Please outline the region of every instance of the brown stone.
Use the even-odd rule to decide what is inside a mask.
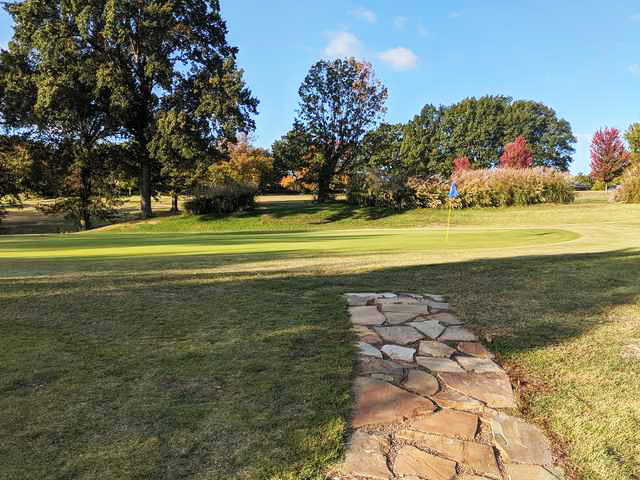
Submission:
[[[508,480],[558,480],[558,477],[551,473],[543,467],[535,465],[506,464],[505,469]]]
[[[360,431],[356,431],[352,436],[347,449],[344,462],[336,469],[343,475],[361,477],[365,477],[372,480],[389,480],[392,476],[387,466],[386,457],[388,453],[390,444],[389,440],[386,436],[378,435],[373,435]]]
[[[365,306],[369,304],[375,300],[379,295],[372,293],[350,293],[346,295],[347,301],[349,306]]]
[[[381,343],[381,339],[377,333],[363,325],[354,325],[352,329],[358,337],[360,341],[370,344],[375,345]]]
[[[471,372],[480,373],[500,373],[504,371],[495,363],[489,359],[480,358],[465,356],[456,356],[455,358],[458,363],[466,370]]]
[[[401,324],[409,321],[415,319],[418,315],[414,313],[398,312],[387,312],[384,314],[389,324],[394,325]]]
[[[394,471],[397,476],[413,479],[444,480],[453,480],[456,476],[456,464],[454,462],[440,458],[422,451],[412,446],[404,446],[398,452],[394,466]]]
[[[360,357],[359,368],[360,373],[365,375],[372,374],[382,375],[393,378],[396,383],[400,383],[405,377],[407,373],[406,369],[394,362],[389,360],[383,360],[371,357]]]
[[[478,339],[476,335],[467,329],[463,327],[457,326],[449,326],[445,331],[440,337],[440,341],[477,341]]]
[[[477,415],[449,409],[444,409],[434,414],[417,418],[412,421],[412,429],[426,433],[432,433],[469,440],[473,440],[477,431],[479,419]]]
[[[416,445],[421,448],[425,448],[438,453],[467,466],[479,473],[499,476],[500,474],[495,456],[491,446],[481,444],[473,442],[444,437],[444,436],[408,430],[403,430],[395,434],[396,438]]]
[[[479,343],[475,342],[461,342],[457,344],[457,349],[465,354],[480,358],[491,359],[496,356],[486,348],[486,347]]]
[[[491,426],[495,442],[501,453],[506,463],[517,463],[535,465],[550,465],[553,461],[552,451],[544,434],[540,429],[518,418],[495,411],[487,411],[486,415]]]
[[[417,304],[391,304],[389,305],[382,305],[381,308],[384,313],[391,312],[395,313],[399,312],[406,313],[410,313],[418,315],[425,315],[429,314],[429,309],[427,305]]]
[[[453,326],[457,325],[461,325],[464,323],[459,320],[455,314],[448,312],[438,312],[440,313],[435,313],[429,316],[429,319],[435,320],[445,325]]]
[[[349,312],[351,316],[351,319],[354,324],[363,325],[381,325],[385,322],[385,317],[379,312],[376,306],[360,306],[356,307],[350,307]]]
[[[376,327],[375,330],[381,337],[386,342],[404,345],[415,342],[424,338],[424,335],[420,334],[418,331],[411,327],[405,326],[394,326],[392,327]]]
[[[426,372],[419,370],[413,370],[413,369],[408,372],[407,378],[403,386],[409,390],[419,394],[428,396],[436,394],[439,389],[439,384],[436,378],[432,375]]]
[[[435,341],[421,341],[419,347],[419,354],[428,356],[448,358],[457,351],[443,343]]]
[[[509,379],[507,375],[503,373],[487,373],[483,374],[469,373],[456,373],[442,372],[439,375],[443,383],[452,389],[463,394],[482,401],[492,408],[511,408],[515,407],[515,400]]]
[[[416,357],[416,362],[421,366],[435,372],[465,372],[455,361],[445,358],[427,357],[418,356],[420,357]]]
[[[431,397],[441,408],[450,408],[462,410],[469,410],[473,411],[481,409],[485,406],[483,403],[477,400],[461,394],[460,393],[449,389],[446,389]]]
[[[356,400],[356,407],[352,424],[355,429],[365,425],[390,424],[430,412],[435,411],[435,405],[429,400],[407,392],[389,383],[377,379],[366,377],[358,377],[355,382]]]

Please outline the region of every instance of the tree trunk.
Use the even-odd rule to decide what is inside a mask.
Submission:
[[[334,173],[334,162],[325,160],[325,162],[322,166],[319,173],[318,183],[318,187],[317,202],[322,203],[329,201],[331,198],[331,193],[330,189],[331,183]]]
[[[173,194],[172,195],[172,203],[170,213],[176,214],[179,213],[178,202],[178,195],[179,194],[175,193]]]
[[[80,208],[80,226],[82,230],[88,230],[92,228],[91,217],[89,207],[92,187],[91,182],[91,175],[87,167],[82,169],[81,176]]]
[[[146,148],[146,144],[145,144],[141,153],[141,164],[140,187],[140,207],[143,218],[151,218],[153,214],[151,203],[151,169],[150,162]]]

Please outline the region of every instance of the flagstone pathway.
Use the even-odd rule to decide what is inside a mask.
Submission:
[[[355,381],[356,405],[352,421],[353,430],[343,463],[332,470],[329,477],[336,480],[391,480],[400,479],[423,480],[558,480],[563,478],[562,469],[555,464],[550,444],[540,429],[500,410],[516,407],[516,403],[509,377],[495,361],[494,355],[479,342],[477,336],[462,324],[442,297],[436,295],[355,293],[346,295],[354,330],[359,338],[359,375]]]

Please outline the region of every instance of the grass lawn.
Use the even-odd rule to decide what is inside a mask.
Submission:
[[[346,308],[341,295],[349,291],[403,291],[445,293],[463,318],[480,332],[520,386],[522,414],[547,429],[574,478],[626,480],[640,479],[640,359],[624,354],[640,341],[640,205],[609,205],[602,196],[589,195],[575,204],[456,212],[448,244],[444,242],[445,211],[390,212],[351,208],[341,203],[321,207],[292,197],[269,199],[255,211],[223,219],[183,216],[119,225],[80,235],[0,236],[0,479],[322,479],[323,467],[339,458],[352,404],[350,389],[354,362]]]

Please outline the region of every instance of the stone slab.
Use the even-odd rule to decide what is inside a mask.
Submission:
[[[506,464],[504,467],[508,480],[559,480],[557,476],[553,474],[541,466],[533,465]]]
[[[451,306],[447,303],[434,301],[430,299],[427,299],[426,302],[432,312],[434,313],[446,311],[450,311],[451,310]]]
[[[414,356],[416,352],[416,349],[394,345],[384,345],[381,350],[385,354],[391,359],[411,363],[414,361]]]
[[[441,381],[450,388],[460,393],[482,401],[490,407],[497,408],[511,408],[515,407],[515,400],[509,379],[507,375],[503,373],[489,373],[481,374],[465,372],[466,373],[455,373],[443,372],[439,374]]]
[[[463,373],[465,371],[454,361],[446,358],[426,357],[418,356],[415,361],[421,366],[435,372],[459,372]]]
[[[440,407],[471,411],[476,411],[484,408],[484,404],[477,400],[450,389],[444,389],[444,390],[435,395],[430,398],[436,402]]]
[[[444,332],[440,338],[439,337],[440,341],[477,341],[478,339],[476,335],[472,332],[464,327],[456,326],[449,326]]]
[[[540,429],[518,418],[499,412],[487,412],[487,420],[491,426],[495,442],[506,463],[517,463],[535,465],[551,465],[553,461],[553,455],[548,441]]]
[[[495,455],[491,446],[469,441],[455,439],[429,433],[418,432],[410,430],[403,430],[396,433],[395,437],[407,442],[409,442],[421,448],[428,449],[471,468],[477,473],[499,476],[500,474]]]
[[[429,319],[437,321],[444,325],[453,326],[458,326],[464,324],[455,314],[448,312],[439,312],[441,313],[436,313],[429,315]]]
[[[385,342],[393,343],[403,345],[409,344],[423,339],[425,337],[415,329],[408,326],[393,326],[391,327],[376,327],[375,330]]]
[[[425,321],[417,321],[409,323],[409,325],[415,328],[430,338],[435,339],[439,337],[446,328],[434,320],[427,320]]]
[[[431,401],[408,392],[387,382],[368,377],[357,377],[355,382],[356,404],[355,412],[352,422],[353,429],[368,425],[385,425],[394,423],[431,412],[435,410],[435,406]]]
[[[414,313],[398,312],[387,312],[384,314],[389,324],[394,325],[401,324],[413,320],[418,316]]]
[[[352,330],[358,337],[360,341],[370,344],[374,345],[382,343],[381,339],[378,334],[369,328],[365,326],[361,325],[353,325]]]
[[[421,395],[430,396],[436,394],[439,389],[439,384],[436,378],[432,375],[426,372],[420,370],[410,369],[403,386],[409,390]]]
[[[386,378],[391,377],[396,383],[400,383],[407,375],[407,370],[393,361],[387,360],[382,360],[372,357],[360,357],[358,368],[359,372],[363,375],[378,375]]]
[[[376,306],[359,306],[355,307],[350,307],[349,312],[351,316],[351,319],[354,324],[363,325],[381,325],[385,322],[385,317],[379,312]]]
[[[414,479],[443,480],[453,480],[456,476],[456,466],[455,462],[440,458],[422,451],[412,446],[404,446],[399,450],[394,463],[394,473],[401,478]]]
[[[414,313],[417,315],[426,315],[430,313],[428,305],[416,304],[391,304],[387,305],[382,305],[381,308],[384,313],[390,312],[397,313],[397,312],[408,313]]]
[[[492,359],[496,356],[484,346],[477,342],[461,342],[457,344],[457,349],[465,354],[479,358]]]
[[[426,294],[423,294],[423,297],[426,297],[436,302],[445,302],[445,297],[441,295],[424,293]]]
[[[502,368],[492,361],[493,360],[466,356],[456,356],[455,358],[458,363],[466,370],[471,372],[480,373],[499,373],[503,372]]]
[[[357,346],[361,355],[374,357],[382,359],[383,357],[381,351],[371,345],[361,341],[362,342],[358,342]]]
[[[423,356],[439,357],[444,358],[448,358],[457,351],[443,343],[435,341],[421,341],[419,345],[419,354]]]
[[[387,466],[386,457],[388,453],[390,445],[388,437],[380,435],[372,435],[359,430],[353,433],[347,448],[344,462],[338,467],[337,471],[343,475],[354,477],[363,477],[373,480],[387,480],[393,477]]]
[[[444,409],[432,415],[416,418],[411,422],[412,430],[416,430],[425,433],[432,433],[465,440],[474,440],[478,427],[479,419],[477,415],[450,409]]]

